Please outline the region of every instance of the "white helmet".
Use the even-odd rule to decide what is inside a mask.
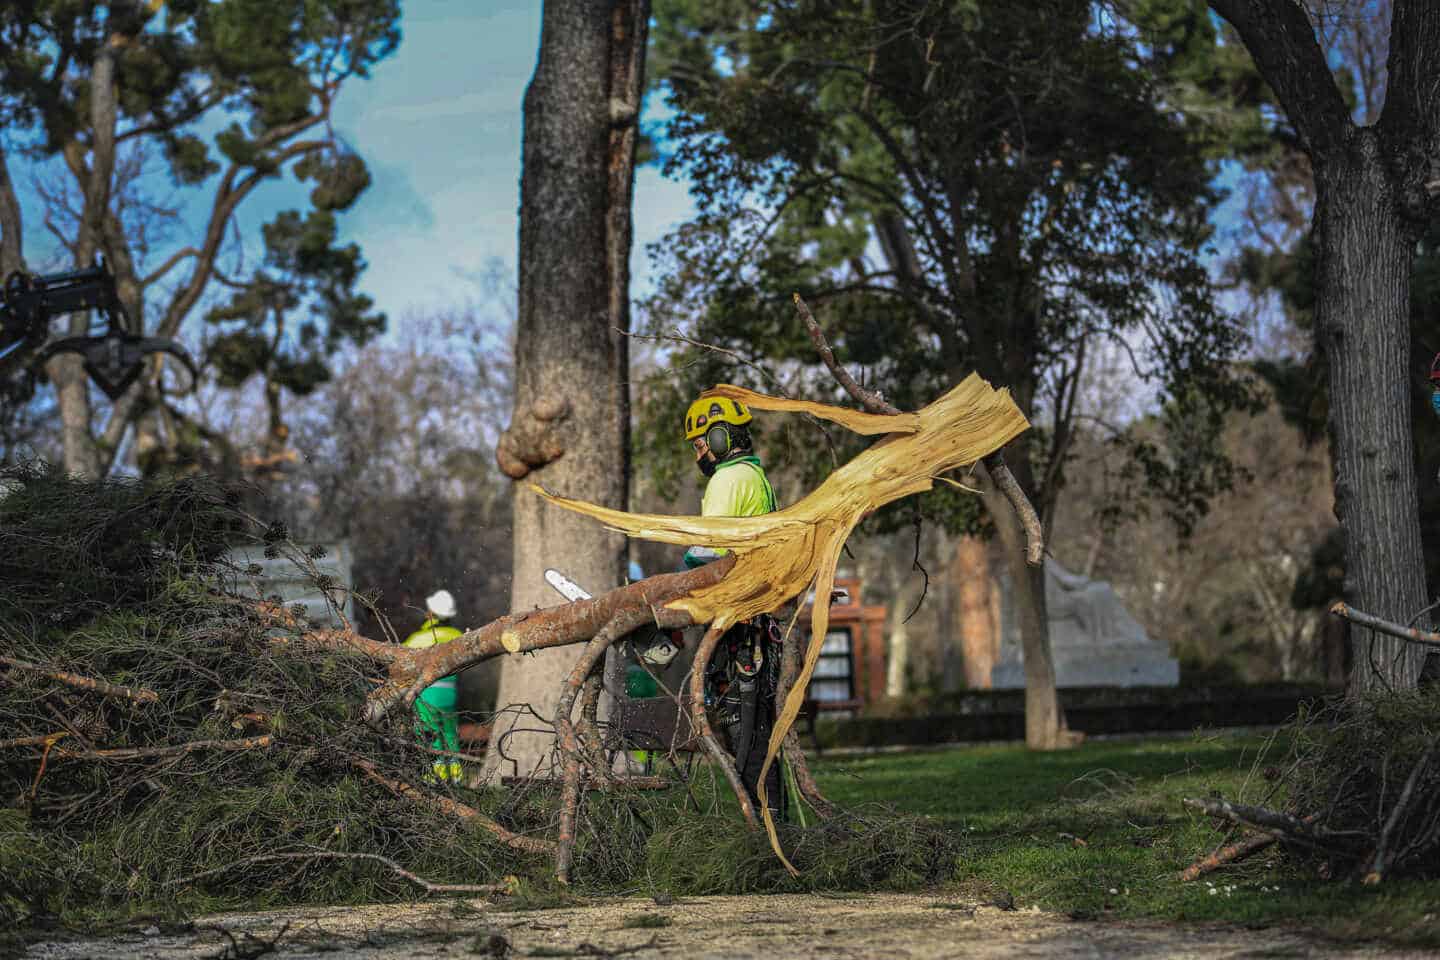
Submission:
[[[456,607],[454,599],[448,591],[442,589],[427,597],[425,603],[429,612],[440,618],[449,618],[454,616],[456,612]]]

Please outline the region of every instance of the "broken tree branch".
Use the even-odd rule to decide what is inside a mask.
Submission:
[[[710,626],[696,651],[689,680],[691,721],[712,760],[720,767],[736,796],[747,825],[752,830],[757,828],[754,807],[731,757],[719,743],[715,736],[705,711],[704,679],[719,641],[725,632],[725,627],[717,623]]]
[[[428,793],[406,782],[389,778],[383,775],[373,763],[360,757],[346,756],[346,761],[365,775],[370,780],[384,787],[396,796],[430,806],[442,812],[474,823],[493,834],[507,845],[526,852],[553,855],[556,851],[556,845],[550,841],[514,833],[465,804],[447,797]]]
[[[1272,832],[1254,834],[1239,841],[1225,846],[1185,868],[1178,877],[1181,882],[1190,882],[1227,864],[1238,862],[1272,845],[1280,838],[1280,834]]]
[[[263,736],[230,740],[202,740],[162,747],[121,748],[73,750],[68,748],[55,748],[54,755],[67,759],[87,759],[130,760],[182,755],[203,751],[235,752],[269,748],[274,745],[275,739],[271,734]]]
[[[561,496],[532,484],[529,489],[546,501],[587,516],[629,536],[686,546],[697,543],[730,551],[722,559],[690,571],[648,578],[588,600],[502,617],[441,646],[401,654],[343,631],[303,633],[295,642],[333,645],[367,652],[388,663],[389,680],[367,698],[364,716],[376,726],[392,711],[407,706],[437,679],[488,659],[583,642],[590,654],[569,677],[557,722],[567,787],[561,845],[500,833],[509,842],[556,854],[561,877],[568,874],[572,839],[578,811],[580,779],[588,761],[598,780],[609,776],[608,767],[593,758],[594,669],[610,640],[650,624],[663,630],[708,624],[689,680],[691,721],[708,753],[726,775],[749,825],[756,825],[755,807],[729,757],[714,735],[704,711],[704,670],[726,629],[759,615],[772,613],[813,589],[817,597],[829,597],[846,539],[859,521],[890,502],[932,489],[936,477],[990,457],[1030,425],[1007,392],[972,374],[932,403],[913,413],[861,411],[806,401],[773,397],[724,383],[703,394],[739,400],[756,410],[806,413],[881,440],[831,473],[817,489],[787,508],[756,517],[694,517],[628,513]],[[773,851],[791,873],[797,872],[780,848],[763,783],[793,728],[828,627],[829,604],[814,607],[808,646],[778,712],[759,777],[762,814]],[[426,796],[412,786],[384,778],[371,765],[366,774],[393,790],[466,816],[480,815],[445,798]],[[821,811],[828,807],[800,758],[794,765],[803,794]],[[571,722],[577,689],[584,689],[580,725]],[[482,818],[488,830],[502,830]]]
[[[36,674],[77,689],[85,690],[109,697],[125,698],[138,703],[153,703],[158,701],[158,694],[151,690],[117,685],[101,679],[82,676],[77,674],[54,670],[46,666],[33,664],[6,656],[0,656],[0,663],[17,670]]]
[[[607,649],[621,635],[615,631],[616,620],[611,620],[593,637],[572,668],[557,704],[554,721],[559,748],[563,757],[563,773],[556,875],[559,883],[568,884],[575,840],[584,764],[584,757],[579,737],[570,717],[577,698],[583,688],[586,694],[587,705],[598,693],[601,665]]]
[[[1303,818],[1257,806],[1231,803],[1222,799],[1204,799],[1184,798],[1181,803],[1186,807],[1219,819],[1276,833],[1283,839],[1299,842],[1320,849],[1338,846],[1352,846],[1362,835],[1354,833],[1329,831],[1314,825],[1312,817]]]
[[[1276,831],[1263,831],[1224,846],[1187,867],[1179,876],[1180,882],[1190,882],[1225,865],[1238,862],[1272,845],[1284,837],[1283,833]],[[1308,815],[1299,819],[1308,826],[1316,819],[1315,815]]]
[[[1424,631],[1414,627],[1407,627],[1355,609],[1342,601],[1337,601],[1328,609],[1331,614],[1367,628],[1417,644],[1440,647],[1440,633]]]
[[[1370,869],[1365,873],[1362,882],[1367,885],[1379,884],[1388,871],[1393,854],[1390,844],[1395,830],[1409,805],[1416,786],[1422,774],[1440,749],[1440,739],[1430,745],[1412,769],[1395,804],[1385,822],[1372,857]]]

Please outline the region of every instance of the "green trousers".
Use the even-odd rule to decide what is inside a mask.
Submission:
[[[435,750],[445,751],[445,755],[435,755],[431,768],[431,775],[438,780],[460,781],[463,773],[457,754],[459,750],[458,735],[458,716],[455,709],[456,695],[453,687],[448,688],[431,686],[424,691],[414,704],[416,714],[415,733],[422,743],[428,739],[430,747]]]

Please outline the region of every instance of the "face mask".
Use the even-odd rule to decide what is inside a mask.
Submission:
[[[713,458],[708,454],[701,458],[697,459],[696,464],[702,475],[708,478],[714,474],[716,468],[716,464]]]

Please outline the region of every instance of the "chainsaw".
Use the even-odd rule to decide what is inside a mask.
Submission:
[[[90,377],[112,401],[117,400],[141,375],[144,359],[151,354],[169,354],[178,360],[190,375],[189,393],[198,381],[198,370],[184,349],[176,341],[134,333],[116,291],[115,279],[102,262],[82,270],[43,276],[18,272],[10,274],[0,292],[0,378],[17,368],[25,368],[31,378],[54,356],[65,353],[79,354]],[[68,337],[46,344],[51,320],[60,315],[94,309],[106,319],[107,331],[102,335]]]

